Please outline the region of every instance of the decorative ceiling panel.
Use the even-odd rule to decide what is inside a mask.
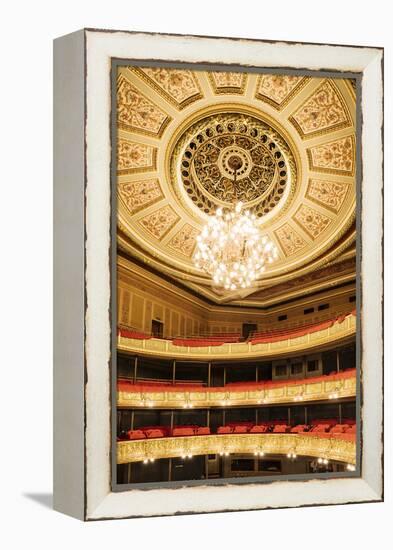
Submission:
[[[189,258],[192,256],[196,243],[196,238],[200,231],[189,224],[185,224],[182,229],[171,238],[168,244],[170,248],[180,253]]]
[[[203,97],[196,73],[189,70],[184,70],[161,68],[138,68],[134,69],[137,74],[148,83],[160,94],[166,99],[180,109],[184,108],[189,104]]]
[[[247,74],[245,73],[227,72],[224,71],[220,72],[209,72],[208,77],[213,89],[215,94],[225,94],[230,93],[239,94],[243,94],[244,92],[247,80]]]
[[[343,79],[323,79],[292,75],[252,74],[219,71],[212,72],[150,67],[121,67],[118,79],[118,194],[119,244],[124,252],[216,303],[264,303],[261,289],[279,285],[296,279],[306,286],[311,284],[307,277],[333,261],[339,261],[354,240],[355,200],[355,96],[353,86]],[[229,209],[235,200],[239,200],[256,216],[261,232],[276,240],[282,254],[255,283],[253,288],[237,292],[220,292],[212,286],[209,276],[194,265],[193,258],[196,238],[210,215],[218,208]],[[234,162],[237,167],[234,181]]]
[[[118,193],[125,203],[131,215],[134,214],[162,199],[163,195],[158,179],[154,178],[154,179],[139,180],[130,182],[126,181],[119,181],[118,186]]]
[[[180,219],[180,218],[173,209],[170,205],[166,205],[140,219],[139,222],[153,237],[159,240],[163,238],[170,230]]]
[[[311,200],[336,213],[339,211],[342,206],[348,192],[350,188],[350,184],[339,181],[331,181],[313,178],[312,177],[309,181],[306,197]]]
[[[151,145],[135,142],[119,138],[117,146],[117,153],[118,163],[117,170],[118,174],[132,174],[156,170],[157,149]]]
[[[268,75],[261,75],[258,79],[256,91],[256,98],[266,102],[277,108],[281,108],[299,91],[300,87],[306,84],[308,79],[305,77],[282,75]]]
[[[134,132],[156,136],[160,136],[171,119],[163,110],[153,103],[153,101],[147,98],[132,84],[120,73],[118,80],[118,104],[117,109],[118,115],[117,119],[119,128]]]
[[[349,113],[338,91],[330,81],[325,80],[297,110],[290,119],[303,138],[313,136],[322,132],[347,127],[351,124]]]
[[[349,136],[321,145],[315,146],[309,149],[308,152],[310,167],[312,170],[330,173],[338,173],[350,175],[354,175],[355,165],[355,146],[353,136]]]
[[[296,253],[307,245],[307,243],[287,222],[280,227],[276,231],[276,236],[278,241],[286,256],[290,256]]]
[[[307,232],[312,239],[316,239],[328,226],[332,221],[329,217],[314,209],[304,204],[302,204],[299,208],[295,214],[293,219],[300,225],[303,230]]]

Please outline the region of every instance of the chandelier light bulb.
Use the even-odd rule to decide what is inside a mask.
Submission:
[[[194,257],[194,262],[196,267],[203,270],[211,276],[214,284],[218,287],[233,291],[241,288],[243,289],[251,286],[265,270],[266,264],[270,264],[278,258],[277,247],[267,236],[263,236],[255,222],[256,217],[248,211],[243,212],[243,202],[237,202],[231,212],[224,213],[222,208],[217,209],[215,215],[211,216],[197,239],[196,251]]]

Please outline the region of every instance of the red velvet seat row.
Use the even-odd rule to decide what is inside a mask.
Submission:
[[[160,388],[166,391],[172,392],[181,391],[191,391],[197,389],[203,389],[203,391],[212,392],[229,389],[233,392],[237,390],[242,391],[249,389],[253,390],[291,385],[300,385],[306,383],[314,383],[328,381],[341,380],[354,377],[357,369],[348,369],[337,373],[335,372],[328,375],[298,379],[272,380],[228,383],[224,386],[220,387],[210,387],[204,386],[202,382],[189,384],[189,383],[174,384],[170,381],[135,382],[131,380],[120,379],[118,382],[118,391],[132,392],[137,391],[153,391]]]
[[[216,432],[218,435],[223,434],[272,433],[278,434],[283,433],[306,433],[314,437],[331,437],[352,440],[356,438],[356,425],[352,419],[339,424],[335,420],[333,424],[329,420],[323,423],[308,425],[302,423],[292,427],[280,420],[257,423],[250,422],[245,422],[231,423],[218,427]],[[188,425],[186,426],[174,426],[172,429],[167,426],[150,426],[127,431],[127,437],[122,438],[131,440],[167,437],[183,437],[201,435],[211,435],[211,429],[206,426]]]
[[[265,330],[254,332],[248,340],[252,344],[267,343],[274,342],[297,337],[329,328],[336,322],[340,323],[344,321],[347,316],[356,314],[356,309],[347,314],[343,314],[333,319],[320,322],[308,323],[301,326],[289,328]],[[239,342],[243,339],[239,333],[213,333],[215,334],[197,336],[183,337],[177,337],[172,339],[172,343],[177,346],[200,347],[219,346],[225,343],[235,343]],[[139,331],[120,327],[119,332],[120,336],[127,338],[142,339],[150,339],[152,336]]]

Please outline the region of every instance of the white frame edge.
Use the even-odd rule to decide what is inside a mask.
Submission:
[[[383,474],[382,409],[383,367],[382,308],[383,291],[382,274],[382,193],[383,185],[382,152],[383,97],[382,82],[382,50],[376,48],[260,42],[248,40],[86,30],[87,94],[86,149],[86,295],[87,299],[85,344],[87,377],[85,390],[86,430],[86,500],[85,519],[136,517],[233,510],[243,510],[352,502],[379,501],[383,498]],[[110,351],[110,160],[110,80],[111,58],[156,59],[171,61],[222,63],[267,67],[362,72],[363,146],[362,154],[363,170],[362,192],[364,208],[362,220],[362,282],[363,290],[362,317],[368,320],[362,324],[363,355],[362,360],[363,400],[362,407],[363,435],[362,478],[297,481],[279,481],[268,484],[187,487],[174,489],[131,490],[117,493],[111,492],[110,383],[109,371]]]

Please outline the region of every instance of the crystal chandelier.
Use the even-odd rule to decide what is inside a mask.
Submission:
[[[276,246],[268,237],[262,235],[256,223],[256,217],[247,210],[243,211],[243,206],[242,202],[236,202],[233,208],[225,214],[222,208],[217,209],[215,215],[211,216],[197,239],[196,252],[194,258],[196,267],[205,271],[211,276],[215,285],[230,290],[244,289],[251,286],[256,279],[265,271],[266,265],[277,259],[278,253]],[[234,177],[233,184],[236,197],[236,173],[239,168],[239,157],[235,157],[232,164],[234,169]]]

